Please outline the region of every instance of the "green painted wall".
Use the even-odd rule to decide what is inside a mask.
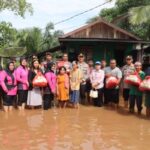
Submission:
[[[93,53],[93,60],[95,61],[100,60],[104,58],[106,59],[107,63],[109,63],[109,60],[113,58],[117,58],[119,56],[115,57],[114,54],[114,52],[116,52],[115,50],[117,49],[118,43],[111,43],[89,42],[67,42],[69,43],[65,43],[67,50],[67,52],[71,52],[70,55],[70,57],[74,58],[76,54],[76,57],[79,52],[80,54],[80,50],[82,46],[87,46],[85,45],[92,47]],[[123,49],[124,49],[122,52],[124,57],[130,54],[132,50],[133,46],[132,44],[125,44],[127,45],[123,45]],[[123,62],[123,59],[120,60]]]

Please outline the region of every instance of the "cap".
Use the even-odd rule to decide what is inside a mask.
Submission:
[[[125,58],[128,59],[133,59],[131,55],[129,55]]]
[[[100,61],[96,61],[95,64],[96,65],[101,65],[101,62]]]
[[[84,55],[85,54],[81,53],[77,56],[82,57],[84,57]]]

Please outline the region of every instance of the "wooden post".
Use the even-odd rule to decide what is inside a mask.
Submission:
[[[117,37],[117,32],[118,31],[114,30],[114,39],[118,38]]]

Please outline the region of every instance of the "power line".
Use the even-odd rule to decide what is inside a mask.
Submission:
[[[101,4],[97,5],[96,6],[86,10],[80,13],[74,15],[65,19],[59,21],[55,23],[54,22],[54,26],[58,25],[62,23],[66,22],[75,18],[86,13],[96,9],[111,2],[113,0],[107,0],[107,1]],[[45,28],[42,28],[42,30],[45,30],[46,26]]]
[[[63,20],[59,21],[53,24],[56,25],[63,23],[72,19],[79,16],[91,11],[100,7],[106,4],[111,2],[111,0],[109,0],[105,2],[96,6],[86,10],[80,13],[74,15],[70,17]]]

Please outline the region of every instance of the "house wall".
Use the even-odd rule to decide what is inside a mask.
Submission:
[[[114,58],[117,59],[119,65],[121,66],[123,65],[125,56],[129,55],[131,53],[133,45],[131,44],[127,44],[111,43],[93,42],[67,42],[62,44],[65,45],[66,49],[64,50],[69,53],[69,57],[71,61],[75,59],[77,59],[78,54],[81,52],[85,55],[87,60],[90,59],[94,59],[92,60],[96,61],[103,59],[106,59],[107,63],[109,63],[110,59]]]

